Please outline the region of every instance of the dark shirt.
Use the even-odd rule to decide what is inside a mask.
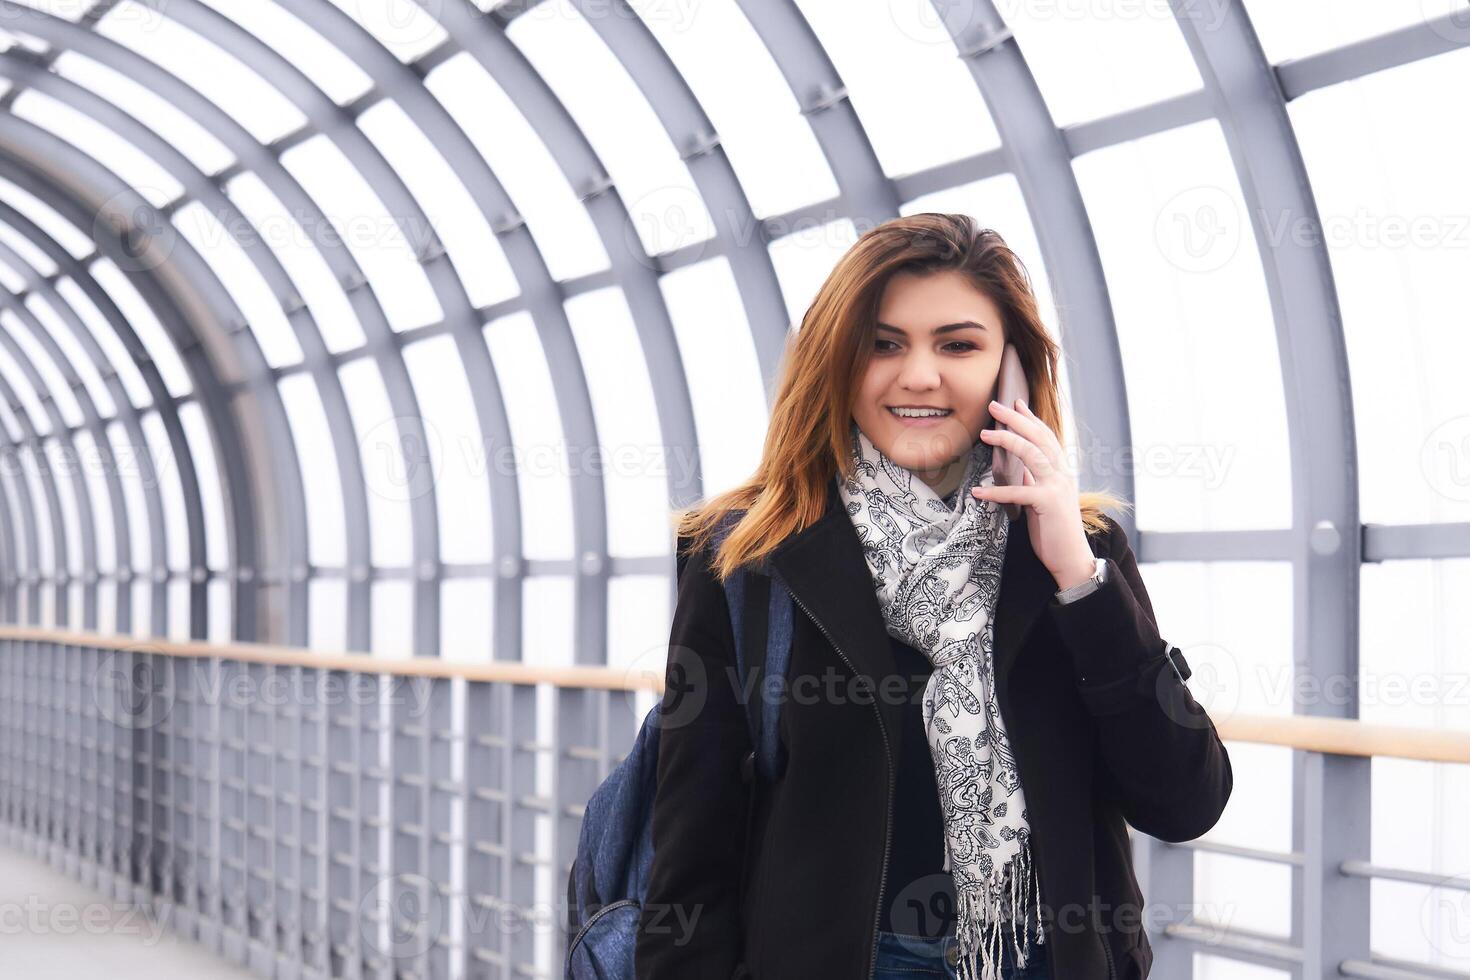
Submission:
[[[922,719],[922,695],[933,667],[923,653],[890,636],[899,675],[910,681],[902,717],[903,732],[901,752],[897,765],[892,833],[879,929],[902,934],[930,937],[955,932],[955,901],[952,875],[944,869],[943,825],[932,756]]]

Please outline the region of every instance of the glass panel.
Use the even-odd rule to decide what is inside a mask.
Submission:
[[[295,175],[325,215],[328,227],[307,229],[308,237],[318,248],[335,247],[338,240],[350,250],[383,307],[393,329],[402,330],[439,321],[443,313],[428,280],[399,224],[342,151],[325,137],[317,136],[284,152],[280,162]]]
[[[129,590],[132,609],[131,634],[136,637],[149,637],[153,635],[152,610],[151,602],[152,588],[147,578],[134,580]]]
[[[672,616],[668,578],[662,575],[615,575],[608,580],[608,665],[638,676],[649,674],[662,678],[668,654],[669,628]]]
[[[491,660],[490,645],[494,627],[492,582],[479,579],[450,579],[441,582],[441,658],[449,661],[482,663]]]
[[[852,103],[886,173],[893,175],[914,172],[996,148],[1001,141],[977,86],[940,19],[928,4],[856,4],[833,0],[798,0],[798,6],[815,30],[843,80]]]
[[[160,207],[182,195],[183,187],[171,174],[145,153],[90,117],[34,89],[29,89],[18,96],[11,108],[15,114],[58,136],[120,177],[154,207]],[[134,216],[148,221],[145,216]]]
[[[26,287],[26,281],[18,269],[14,268],[7,264],[0,263],[0,287],[10,294],[22,293]]]
[[[668,490],[666,480],[670,468],[687,471],[694,461],[677,457],[663,442],[658,424],[651,382],[641,342],[620,290],[604,289],[570,298],[565,305],[587,381],[596,421],[600,458],[582,464],[601,476],[606,494],[608,546],[612,555],[642,555],[666,553],[670,546]]]
[[[46,389],[46,394],[50,395],[67,427],[73,428],[82,424],[83,416],[70,384],[58,369],[47,350],[37,342],[30,323],[17,316],[8,309],[0,312],[0,320]]]
[[[189,582],[182,580],[171,580],[168,585],[168,616],[169,622],[167,636],[174,641],[182,641],[190,639],[190,609]]]
[[[622,64],[568,0],[544,0],[516,18],[506,32],[566,106],[604,164],[630,214],[645,251],[651,256],[711,239],[715,230],[704,201],[680,155],[690,148],[675,148],[649,103]]]
[[[84,566],[82,551],[80,504],[76,494],[83,493],[74,460],[69,460],[61,451],[58,440],[51,438],[44,441],[42,445],[45,462],[52,475],[57,490],[64,531],[66,553],[60,569],[72,575],[80,575]]]
[[[206,589],[209,612],[208,621],[208,641],[217,644],[228,643],[234,639],[233,628],[233,610],[231,582],[216,579],[209,582]]]
[[[4,429],[10,443],[17,443],[22,441],[25,437],[14,414],[6,403],[3,397],[0,397],[0,424],[3,424]]]
[[[282,377],[278,387],[289,421],[306,492],[309,561],[314,565],[342,565],[346,562],[345,522],[341,476],[326,415],[314,379],[305,373]]]
[[[160,322],[154,317],[153,310],[133,286],[130,280],[108,259],[103,258],[92,264],[90,271],[97,284],[103,288],[148,352],[158,371],[168,392],[176,398],[189,394],[192,389],[190,378],[171,339]]]
[[[67,585],[68,603],[68,628],[75,630],[80,630],[84,628],[84,587],[82,582],[72,581]]]
[[[173,220],[181,235],[192,244],[214,272],[230,296],[258,344],[267,363],[273,367],[283,367],[302,361],[302,352],[281,305],[255,265],[224,225],[201,204],[192,201],[177,212]],[[234,229],[235,233],[249,234],[241,229]]]
[[[73,22],[79,22],[89,8],[95,6],[94,0],[24,0],[25,5],[42,10],[52,16],[60,17]],[[20,38],[30,37],[17,32],[16,36]]]
[[[516,104],[472,56],[461,51],[434,69],[425,82],[492,167],[518,211],[523,216],[554,279],[567,280],[608,268],[609,260],[585,206],[578,199],[553,156]]]
[[[439,516],[440,560],[446,563],[490,562],[492,552],[492,535],[487,476],[488,442],[481,434],[468,382],[453,339],[445,334],[405,346],[403,353],[418,399],[420,412],[427,437]]]
[[[90,92],[109,100],[162,137],[175,149],[182,153],[203,173],[210,174],[220,171],[234,162],[234,154],[196,119],[126,75],[87,57],[69,51],[61,53],[53,68],[56,73],[75,82]],[[274,7],[262,3],[260,7]]]
[[[77,455],[77,474],[91,507],[95,534],[96,571],[105,575],[116,569],[116,531],[111,500],[106,484],[107,473],[100,451],[89,430],[82,428],[72,435]]]
[[[150,392],[131,354],[87,294],[71,278],[62,278],[55,283],[57,291],[70,308],[77,314],[101,349],[108,364],[116,373],[132,405],[137,409],[151,404]]]
[[[13,392],[31,425],[37,434],[43,436],[51,433],[52,427],[36,391],[6,348],[0,345],[0,377]],[[8,311],[0,312],[0,324],[8,331],[14,332],[13,317]]]
[[[412,556],[408,484],[404,477],[403,439],[398,430],[383,381],[375,363],[365,358],[343,364],[340,375],[352,418],[367,485],[370,523],[372,530],[371,555],[374,566],[405,566]]]
[[[539,666],[561,666],[575,663],[573,651],[573,591],[571,577],[559,575],[546,575],[527,578],[523,586],[523,648],[521,660]],[[538,711],[538,718],[545,718],[549,713]]]
[[[31,512],[26,518],[35,525],[37,544],[37,562],[32,566],[48,581],[54,580],[58,557],[55,552],[54,529],[48,496],[42,483],[37,461],[30,446],[24,446],[15,448],[15,457],[18,461],[21,474],[29,491]]]
[[[1163,3],[1118,5],[1105,11],[1083,5],[1007,3],[1003,14],[1043,94],[1055,124],[1066,126],[1158,102],[1202,88],[1202,80],[1171,6]],[[1186,7],[1182,16],[1197,17],[1202,12]],[[1201,30],[1214,26],[1205,21]]]
[[[1412,27],[1449,14],[1464,14],[1464,4],[1458,0],[1421,0],[1408,4],[1377,3],[1372,0],[1296,0],[1292,3],[1276,3],[1269,0],[1247,0],[1246,7],[1268,58],[1273,64],[1325,51],[1401,28]],[[1452,29],[1447,33],[1464,38],[1465,25],[1462,15],[1457,30]]]
[[[1283,387],[1271,306],[1245,204],[1217,121],[1211,120],[1083,155],[1074,166],[1095,231],[1118,330],[1132,426],[1132,446],[1099,449],[1116,455],[1118,467],[1134,467],[1137,513],[1149,529],[1190,530],[1290,527],[1292,494]]]
[[[1231,929],[1249,930],[1286,940],[1290,937],[1292,922],[1291,897],[1291,868],[1284,865],[1255,861],[1224,854],[1196,853],[1194,859],[1196,874],[1194,915],[1199,924],[1207,927],[1212,924]],[[1277,794],[1290,796],[1287,787],[1281,787]],[[1221,976],[1240,976],[1233,972],[1226,974],[1222,970]]]
[[[380,580],[372,583],[372,653],[377,656],[400,659],[413,657],[413,631],[412,584],[406,581],[396,580]]]
[[[340,579],[314,578],[308,582],[308,644],[314,650],[326,652],[343,652],[347,650],[347,634],[346,611],[347,583]]]
[[[219,571],[229,568],[228,530],[221,478],[218,470],[214,444],[200,408],[194,401],[179,406],[180,421],[195,469],[200,489],[205,539],[205,560],[208,568]]]
[[[517,296],[520,290],[497,239],[458,174],[396,103],[384,100],[358,117],[358,124],[401,177],[428,218],[431,228],[422,230],[425,240],[431,231],[438,236],[464,285],[472,304],[481,307]]]
[[[97,24],[96,30],[166,68],[223,109],[253,135],[259,143],[266,144],[305,125],[306,117],[266,80],[227,51],[167,17],[130,0],[123,0]]]
[[[531,559],[566,559],[572,556],[571,496],[565,443],[558,406],[544,352],[529,314],[518,313],[489,323],[484,330],[500,382],[513,442],[509,456],[503,452],[492,463],[498,467],[514,465],[520,496],[524,557]]]
[[[332,0],[333,3],[354,19],[382,43],[387,49],[404,62],[410,62],[435,47],[446,39],[446,32],[426,10],[413,3],[402,3],[395,0]]]
[[[352,59],[306,24],[276,3],[261,3],[256,0],[200,0],[240,25],[287,59],[338,104],[345,104],[359,97],[372,87],[371,79]]]
[[[799,330],[804,315],[823,283],[830,274],[836,263],[857,240],[858,234],[852,220],[843,219],[814,228],[809,227],[771,242],[769,249],[788,312],[791,330]]]
[[[1465,313],[1465,268],[1470,239],[1470,200],[1463,177],[1470,167],[1470,127],[1444,124],[1444,107],[1435,93],[1470,90],[1470,51],[1462,50],[1308,94],[1289,106],[1312,182],[1342,310],[1342,324],[1352,375],[1362,520],[1371,524],[1470,521],[1470,390],[1464,383],[1465,364],[1470,363],[1470,334]]]
[[[97,592],[97,605],[98,609],[97,630],[102,633],[118,633],[116,592],[112,584],[105,581],[99,585]]]
[[[25,528],[33,524],[19,495],[18,487],[24,478],[18,458],[20,451],[7,447],[0,459],[0,489],[3,489],[4,503],[10,513],[10,525],[13,536],[12,546],[15,550],[11,565],[17,573],[33,571],[37,568],[38,555],[32,554],[29,540],[25,533]],[[25,590],[17,590],[22,596]]]
[[[42,294],[32,293],[25,297],[26,308],[40,323],[61,350],[70,366],[81,380],[99,415],[105,420],[116,412],[116,405],[93,360],[83,348],[74,331],[72,324],[63,320],[52,305],[53,300],[49,296],[43,299]]]
[[[838,187],[807,119],[801,115],[799,104],[758,35],[734,4],[705,4],[695,10],[655,5],[638,10],[643,22],[662,45],[712,121],[757,217],[765,217],[838,196]]]
[[[171,571],[189,570],[189,528],[187,522],[182,488],[179,478],[179,464],[167,439],[167,434],[157,412],[149,411],[140,419],[153,461],[164,513],[168,559],[167,566]]]
[[[705,495],[723,491],[749,478],[761,458],[768,422],[763,383],[751,335],[727,260],[721,257],[670,272],[658,281],[669,308],[693,406]],[[667,488],[650,494],[661,506],[661,528],[636,554],[658,554],[670,551],[674,541],[669,523],[671,516]],[[666,465],[683,468],[689,464],[671,455]]]
[[[62,216],[48,204],[5,178],[0,177],[0,200],[26,217],[60,245],[72,256],[79,259],[90,255],[95,249],[90,235],[90,229],[82,230]]]
[[[141,446],[136,448],[129,442],[127,432],[120,423],[114,422],[106,430],[111,444],[127,511],[131,565],[132,570],[146,574],[152,566],[150,527],[142,477],[141,454],[147,450]],[[134,591],[146,591],[145,581],[142,586],[136,586]]]
[[[1470,663],[1470,612],[1460,600],[1470,586],[1470,558],[1429,560],[1398,560],[1364,564],[1361,578],[1359,692],[1363,722],[1460,732],[1470,729],[1470,686],[1466,682],[1465,664]],[[1436,876],[1463,876],[1470,854],[1462,828],[1465,807],[1470,804],[1470,782],[1462,766],[1386,758],[1372,759],[1371,862]],[[1464,891],[1374,881],[1371,910],[1373,949],[1385,955],[1452,967],[1470,955],[1470,938],[1455,929],[1464,919]]]
[[[328,350],[335,353],[362,347],[364,335],[358,316],[324,258],[303,227],[259,177],[251,173],[243,173],[226,184],[226,192],[253,227],[255,233],[274,253],[308,308]]]
[[[51,276],[57,273],[57,267],[48,254],[41,249],[29,238],[7,224],[0,223],[0,240],[9,248],[17,253],[25,267],[18,266],[12,271],[23,278],[36,274],[44,276]]]

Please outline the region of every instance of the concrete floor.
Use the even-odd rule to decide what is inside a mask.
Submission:
[[[0,977],[23,977],[29,980],[155,980],[258,980],[256,975],[226,961],[198,945],[178,937],[161,923],[87,888],[33,856],[0,843]]]

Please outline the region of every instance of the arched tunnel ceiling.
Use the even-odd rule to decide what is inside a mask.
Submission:
[[[610,662],[609,631],[669,586],[667,514],[749,469],[784,343],[821,276],[857,233],[902,212],[966,209],[1001,230],[1026,259],[1067,353],[1066,380],[1083,481],[1150,504],[1154,485],[1117,461],[1214,413],[1216,426],[1267,420],[1247,467],[1275,464],[1271,501],[1233,520],[1201,499],[1149,523],[1148,558],[1264,558],[1292,563],[1298,659],[1348,668],[1355,653],[1357,579],[1364,557],[1470,553],[1464,501],[1434,500],[1363,540],[1360,453],[1343,285],[1332,240],[1281,240],[1282,225],[1322,227],[1314,185],[1334,182],[1304,149],[1334,117],[1296,101],[1430,66],[1464,81],[1470,29],[1455,4],[1376,14],[1315,33],[1268,4],[1176,4],[1171,13],[1086,24],[981,2],[851,4],[825,0],[739,0],[701,5],[465,0],[0,0],[0,435],[0,613],[6,621],[209,639],[250,639],[418,656],[518,659],[532,645],[577,663]],[[1191,357],[1159,296],[1202,333],[1241,331],[1251,408],[1220,382],[1170,428],[1168,386],[1141,369],[1146,351],[1171,345]],[[1208,223],[1217,208],[1234,209],[1237,236],[1226,259],[1170,241],[1169,219]],[[1139,187],[1184,186],[1138,222]],[[1138,251],[1152,245],[1167,279],[1147,279]],[[1191,310],[1203,294],[1222,296],[1220,318]],[[1203,272],[1217,294],[1190,293]],[[555,638],[537,634],[554,606]],[[1239,474],[1222,495],[1252,489]]]

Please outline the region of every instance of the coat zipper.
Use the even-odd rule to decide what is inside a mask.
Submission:
[[[873,705],[883,739],[888,767],[888,785],[886,803],[884,852],[878,899],[875,909],[869,964],[866,975],[870,980],[876,973],[876,958],[883,897],[885,890],[892,831],[891,827],[893,802],[895,790],[895,769],[890,742],[878,702],[874,700]],[[853,673],[859,676],[855,666],[825,627],[811,612],[794,591],[788,588],[787,592],[819,630]]]

